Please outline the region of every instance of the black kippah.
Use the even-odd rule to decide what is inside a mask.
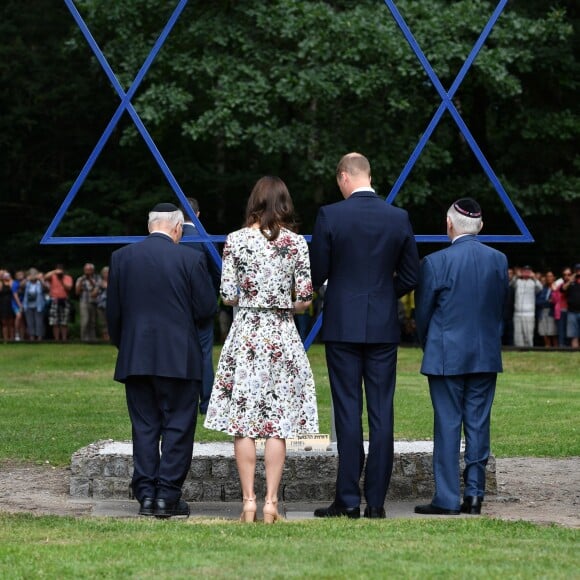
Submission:
[[[462,215],[472,218],[481,218],[482,214],[480,205],[472,198],[461,198],[454,203],[453,206],[456,211]]]
[[[178,211],[178,207],[175,205],[171,203],[159,203],[151,210],[152,212],[171,213],[177,211]]]

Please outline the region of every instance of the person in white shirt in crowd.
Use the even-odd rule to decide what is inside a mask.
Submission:
[[[514,346],[519,347],[533,347],[534,341],[536,296],[542,289],[542,284],[534,276],[532,268],[526,264],[519,270],[510,282],[510,286],[514,288],[515,292],[514,303]]]

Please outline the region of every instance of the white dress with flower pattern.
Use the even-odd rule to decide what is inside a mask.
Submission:
[[[256,438],[275,437],[287,439],[301,433],[318,433],[318,420],[314,380],[308,359],[293,319],[292,305],[292,292],[297,300],[308,301],[312,299],[312,286],[307,245],[303,237],[283,228],[275,241],[268,241],[259,229],[244,228],[229,235],[224,248],[221,287],[221,294],[225,301],[239,299],[237,312],[221,353],[204,426],[236,436]]]

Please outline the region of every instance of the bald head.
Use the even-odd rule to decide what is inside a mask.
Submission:
[[[338,185],[344,197],[348,198],[354,190],[363,187],[371,187],[371,173],[370,164],[367,158],[363,155],[356,152],[346,154],[342,157],[337,166],[336,175]]]

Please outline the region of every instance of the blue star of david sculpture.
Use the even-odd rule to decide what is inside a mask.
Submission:
[[[117,236],[55,237],[54,233],[85,180],[124,112],[128,112],[174,192],[199,232],[198,236],[185,236],[183,241],[200,241],[208,246],[214,260],[221,268],[221,258],[213,242],[225,241],[225,235],[209,235],[191,208],[181,188],[133,106],[131,101],[151,65],[187,4],[188,0],[180,0],[128,90],[125,92],[72,0],[64,1],[120,99],[119,105],[41,240],[40,244],[125,244],[142,240],[145,236]],[[448,91],[443,86],[397,8],[393,0],[383,0],[441,99],[440,104],[385,201],[390,204],[394,201],[444,113],[448,110],[457,125],[519,230],[521,235],[479,235],[480,240],[490,242],[534,242],[533,238],[455,106],[452,100],[483,45],[504,9],[508,0],[499,0],[498,4]],[[321,328],[322,319],[320,314],[303,344],[307,350],[312,343]],[[415,235],[417,242],[447,242],[447,237],[442,235]]]

